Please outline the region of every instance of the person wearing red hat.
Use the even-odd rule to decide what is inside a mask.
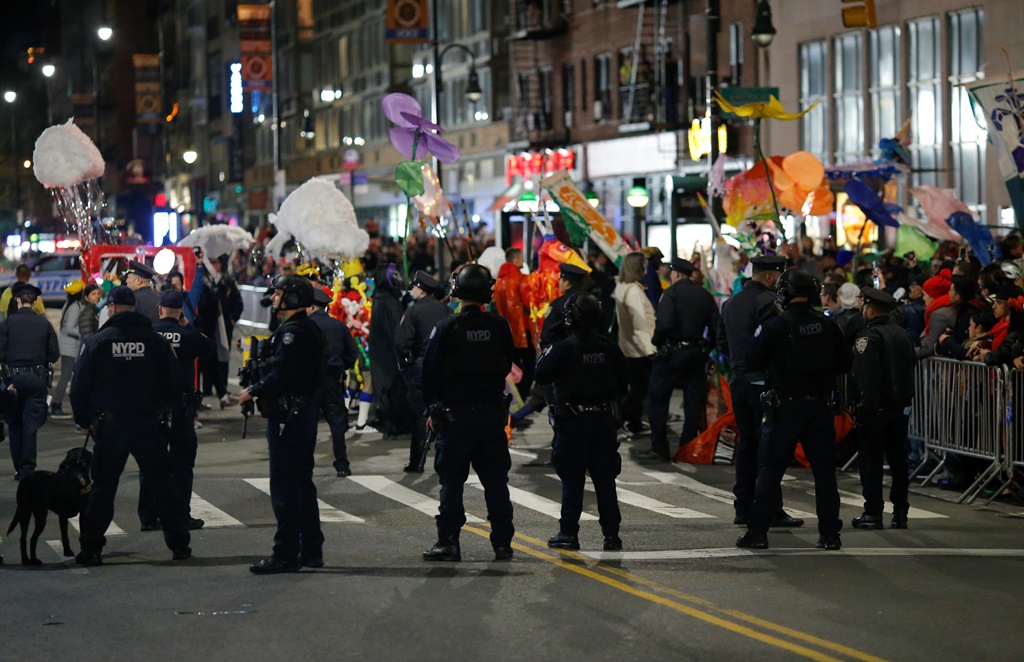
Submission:
[[[935,348],[939,341],[940,336],[954,328],[956,323],[956,311],[951,302],[949,293],[952,286],[952,272],[948,269],[942,269],[938,274],[926,280],[923,285],[925,304],[925,328],[920,347],[916,349],[917,358],[926,358],[935,354]]]

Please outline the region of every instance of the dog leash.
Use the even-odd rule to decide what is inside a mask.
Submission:
[[[82,446],[82,450],[87,450],[87,447],[90,440],[92,436],[92,432],[90,431],[88,432],[87,432],[85,440]]]

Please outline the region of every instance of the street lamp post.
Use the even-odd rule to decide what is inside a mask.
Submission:
[[[14,197],[14,209],[20,226],[21,220],[21,212],[20,175],[19,170],[16,163],[18,154],[16,123],[15,107],[14,104],[18,94],[11,90],[4,92],[4,99],[7,103],[9,107],[11,130],[11,142],[12,146],[11,159],[11,163],[14,179],[15,190]]]
[[[645,182],[643,178],[637,178],[627,194],[627,202],[633,209],[633,241],[642,244],[644,243],[641,236],[644,211],[649,201],[648,191],[644,185]]]
[[[712,183],[711,170],[719,155],[719,147],[717,139],[718,129],[721,122],[718,106],[714,99],[714,93],[718,86],[718,36],[720,29],[720,0],[706,0],[705,12],[707,33],[706,38],[706,55],[708,68],[706,78],[706,103],[710,141],[708,157],[708,185],[707,198],[712,206],[712,210],[716,217],[722,218],[720,200],[711,194]]]

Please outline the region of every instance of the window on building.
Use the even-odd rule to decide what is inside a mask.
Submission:
[[[913,159],[912,184],[943,185],[937,171],[941,163],[942,123],[941,94],[941,65],[939,19],[933,16],[908,22],[909,42],[909,76],[907,85],[910,101],[913,134],[910,149]]]
[[[730,83],[734,86],[742,86],[743,47],[745,43],[742,21],[735,21],[730,24],[729,36],[730,38]]]
[[[800,56],[801,79],[800,106],[802,110],[808,108],[816,102],[820,102],[814,109],[801,118],[801,148],[827,161],[828,149],[826,80],[827,66],[827,44],[824,40],[802,43],[799,48]]]
[[[564,121],[566,129],[573,126],[576,109],[576,88],[575,69],[573,63],[565,63],[562,69],[562,107],[565,114]]]
[[[984,195],[987,132],[982,128],[983,119],[976,118],[967,90],[962,85],[984,77],[983,42],[984,9],[974,8],[949,14],[949,29],[952,48],[950,77],[952,102],[951,107],[951,139],[953,162],[953,185],[962,200],[974,210],[985,216]]]
[[[587,107],[588,91],[587,64],[587,59],[581,59],[579,63],[580,79],[582,84],[580,89],[581,93],[580,104],[580,109],[585,111]]]
[[[594,74],[594,82],[595,96],[594,115],[595,121],[600,121],[609,117],[612,109],[611,104],[611,53],[605,53],[595,57]]]
[[[901,79],[900,28],[896,26],[883,26],[871,32],[870,83],[869,89],[872,113],[872,121],[870,143],[874,151],[873,156],[878,157],[877,146],[882,138],[893,138],[899,130],[904,120],[901,107]]]
[[[540,129],[545,131],[551,129],[552,125],[553,85],[553,73],[551,68],[542,68],[539,72],[539,93]]]
[[[836,143],[834,162],[839,163],[855,161],[864,158],[865,132],[862,70],[863,56],[863,35],[859,31],[838,36],[833,39],[834,57],[834,95],[836,130]]]

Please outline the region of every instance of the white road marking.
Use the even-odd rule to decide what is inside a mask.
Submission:
[[[839,489],[840,503],[858,508],[863,508],[864,502],[862,495],[842,490]],[[914,519],[927,519],[948,518],[948,516],[911,506],[907,517]],[[809,495],[814,495],[814,482],[791,477],[787,484],[792,487],[797,487],[804,488]],[[884,513],[893,514],[893,507],[891,503],[885,501],[884,506]]]
[[[704,559],[766,556],[817,556],[823,558],[838,556],[883,557],[939,557],[944,556],[967,557],[1024,557],[1024,549],[980,549],[958,548],[855,548],[845,547],[837,551],[827,551],[815,548],[782,548],[763,550],[754,550],[735,548],[709,548],[705,549],[622,552],[584,551],[578,553],[595,560],[619,561]]]
[[[383,476],[350,476],[348,480],[361,485],[381,495],[405,505],[432,517],[438,514],[439,502],[393,481]],[[483,523],[481,519],[467,513],[466,517],[467,523]]]
[[[45,542],[56,554],[58,558],[62,559],[65,564],[68,564],[68,568],[73,574],[82,575],[90,574],[89,573],[88,569],[75,565],[74,557],[63,557],[63,546],[60,540],[49,540]]]
[[[321,522],[362,523],[363,519],[337,509],[322,500],[318,499],[318,505],[320,518]],[[263,492],[270,495],[270,478],[254,478],[252,479],[245,479],[246,482]]]
[[[715,516],[686,508],[677,506],[622,488],[622,483],[618,480],[616,491],[619,502],[627,504],[673,518],[691,519],[696,518],[715,518]],[[595,491],[592,483],[588,481],[584,487],[591,492]],[[546,474],[552,478],[558,480],[558,476],[554,474]]]
[[[509,454],[527,458],[532,460],[536,460],[539,456],[537,454],[512,448],[509,448]]]
[[[245,525],[230,515],[214,506],[193,491],[190,501],[191,517],[204,520],[204,529],[231,527],[240,527]]]
[[[111,522],[106,531],[104,536],[119,535],[127,535],[125,531],[118,526],[113,522]],[[77,531],[81,532],[79,516],[72,517],[74,518],[69,518],[69,524]]]
[[[734,495],[730,492],[704,484],[688,476],[677,473],[659,472],[647,472],[646,475],[654,478],[664,483],[676,485],[707,498],[732,505],[734,501]],[[805,519],[816,519],[816,515],[785,506],[785,511],[794,517]]]
[[[561,504],[557,502],[509,485],[510,498],[512,502],[558,520],[561,515]],[[466,484],[484,490],[477,475],[471,474]],[[581,521],[597,521],[597,516],[584,512],[580,516]]]

